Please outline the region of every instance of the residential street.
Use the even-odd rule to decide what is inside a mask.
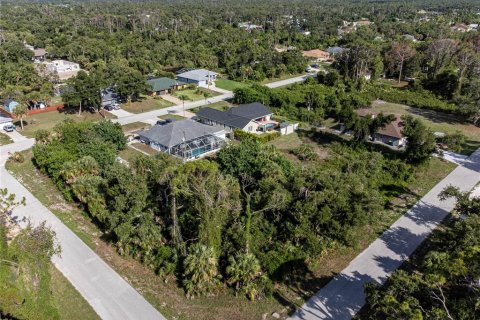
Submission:
[[[138,319],[163,319],[165,318],[93,251],[66,226],[50,211],[44,206],[7,171],[4,166],[8,151],[17,151],[30,148],[33,144],[32,138],[23,144],[13,144],[1,147],[0,188],[8,188],[9,192],[16,194],[17,198],[26,197],[26,206],[14,209],[14,214],[20,218],[26,217],[36,225],[44,221],[55,231],[57,239],[61,246],[62,252],[60,257],[56,256],[52,259],[54,264],[73,285],[103,320]]]
[[[443,201],[438,200],[438,194],[448,185],[456,186],[463,191],[470,191],[480,180],[480,148],[439,183],[403,216],[399,219],[364,251],[351,262],[348,267],[335,277],[313,297],[302,306],[290,319],[324,319],[347,320],[352,318],[361,308],[365,304],[364,284],[368,282],[376,282],[380,284],[406,260],[453,208],[455,200]]]

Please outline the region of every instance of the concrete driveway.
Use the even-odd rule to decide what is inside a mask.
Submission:
[[[415,250],[428,236],[432,231],[448,214],[454,207],[454,200],[440,201],[437,196],[444,188],[450,185],[456,186],[463,191],[470,191],[480,180],[480,148],[433,188],[403,216],[399,219],[365,250],[352,261],[341,273],[336,276],[300,308],[294,314],[290,319],[305,319],[312,320],[317,319],[350,320],[361,308],[365,302],[364,285],[369,282],[383,283]]]
[[[14,143],[16,142],[20,142],[26,140],[30,139],[24,136],[19,132],[15,130],[11,132],[7,132],[3,130],[2,129],[2,133],[8,136],[12,139]]]

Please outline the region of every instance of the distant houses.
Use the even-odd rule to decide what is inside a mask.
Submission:
[[[189,84],[194,84],[198,86],[205,86],[213,84],[217,77],[217,73],[209,70],[203,69],[196,69],[177,74],[177,80]]]
[[[152,89],[149,91],[149,95],[154,96],[162,95],[167,94],[173,93],[174,91],[184,89],[187,85],[185,82],[165,77],[160,77],[158,78],[154,78],[147,80],[147,84],[151,86]]]
[[[305,58],[307,58],[312,61],[317,62],[322,62],[331,60],[331,56],[329,52],[317,49],[315,49],[311,50],[303,51],[302,54]]]
[[[186,118],[185,120],[175,121],[164,124],[156,125],[149,129],[138,133],[140,140],[154,149],[171,155],[187,161],[201,158],[218,150],[225,145],[225,132],[222,127],[206,125]]]
[[[343,53],[346,49],[338,46],[334,46],[332,47],[328,47],[326,51],[330,54],[331,58],[333,59],[337,56]]]
[[[45,65],[45,71],[50,74],[57,74],[60,81],[64,81],[77,75],[81,69],[78,63],[72,62],[65,60],[52,60],[54,61],[45,62],[41,63]]]
[[[208,107],[200,109],[197,113],[198,119],[203,123],[210,125],[215,125],[220,126],[229,131],[237,129],[252,133],[257,133],[269,131],[276,127],[279,124],[271,119],[273,113],[267,107],[260,103],[256,102],[254,103],[245,104],[230,108],[226,111],[222,111]]]
[[[45,49],[41,48],[34,48],[33,46],[26,44],[25,43],[25,47],[33,52],[33,55],[32,60],[36,61],[37,62],[44,61],[46,57],[47,53]]]

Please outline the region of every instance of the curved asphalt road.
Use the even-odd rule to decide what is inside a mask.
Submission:
[[[399,219],[365,250],[352,261],[347,268],[335,277],[300,308],[294,314],[290,319],[299,319],[312,320],[317,319],[350,320],[361,308],[365,304],[364,285],[369,282],[376,282],[382,285],[388,276],[402,265],[402,264],[428,236],[432,231],[447,215],[453,209],[455,202],[451,199],[447,201],[440,201],[437,196],[446,186],[451,185],[458,187],[463,191],[470,191],[480,180],[480,148],[433,188],[403,216]]]

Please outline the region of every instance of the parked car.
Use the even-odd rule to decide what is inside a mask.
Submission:
[[[168,118],[164,120],[162,119],[163,120],[158,120],[156,123],[156,125],[165,125],[167,124],[175,121],[176,120],[172,118]]]
[[[116,103],[114,103],[111,105],[114,110],[119,110],[120,108],[120,104]]]
[[[104,109],[108,111],[112,111],[114,109],[112,105],[106,105],[105,104]]]
[[[15,130],[15,126],[13,125],[8,124],[3,126],[4,131],[9,132],[13,132]]]

